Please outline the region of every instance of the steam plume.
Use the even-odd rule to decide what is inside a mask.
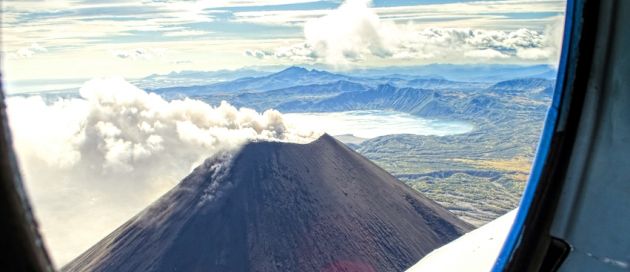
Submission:
[[[14,135],[14,142],[26,184],[46,241],[54,260],[61,265],[78,255],[171,188],[195,166],[214,154],[233,151],[249,140],[268,140],[302,142],[310,141],[317,135],[288,127],[279,111],[269,110],[261,113],[245,108],[238,109],[223,101],[217,108],[200,101],[188,99],[167,101],[156,95],[139,89],[120,78],[92,79],[80,89],[80,98],[59,100],[47,104],[41,96],[12,97],[7,100],[11,128]]]

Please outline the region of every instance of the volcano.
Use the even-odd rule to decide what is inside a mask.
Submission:
[[[273,142],[255,142],[247,144],[237,154],[218,156],[207,160],[165,195],[64,267],[64,271],[401,271],[411,266],[433,250],[455,239],[473,228],[437,204],[410,188],[376,165],[328,135],[324,135],[310,144],[297,144]]]

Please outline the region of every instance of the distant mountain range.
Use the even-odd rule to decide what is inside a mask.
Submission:
[[[439,77],[453,81],[480,82],[485,82],[489,83],[503,81],[512,79],[516,76],[524,78],[539,78],[555,80],[558,71],[553,67],[549,65],[520,65],[498,64],[428,64],[430,65],[389,67],[377,68],[358,69],[348,72],[356,76],[387,76],[393,74],[411,75],[429,77]]]
[[[551,80],[555,79],[557,72],[555,68],[548,65],[536,65],[524,66],[520,65],[476,64],[457,65],[447,64],[433,64],[429,65],[373,68],[358,68],[347,70],[327,72],[325,66],[289,67],[284,75],[293,77],[297,74],[319,77],[324,76],[328,73],[335,73],[331,80],[342,80],[338,77],[355,78],[363,78],[397,80],[444,80],[443,85],[431,84],[435,86],[444,86],[449,81],[484,83],[489,84],[513,79],[515,74],[523,78],[538,78]],[[141,88],[152,89],[175,87],[203,86],[240,79],[245,86],[249,78],[264,77],[283,69],[281,66],[255,66],[232,70],[204,71],[179,71],[161,75],[156,74],[132,81]],[[297,81],[293,85],[318,83],[308,78],[304,81]],[[281,88],[278,82],[268,82],[270,87]],[[416,82],[415,86],[410,87],[424,88],[428,86],[421,86],[422,82]],[[222,86],[229,90],[235,90],[227,85],[218,84],[217,87]],[[257,82],[249,87],[262,87]]]
[[[192,93],[213,93],[257,92],[285,88],[293,86],[316,84],[323,84],[343,80],[375,86],[382,84],[389,84],[401,87],[428,88],[467,88],[465,89],[488,87],[497,82],[513,79],[515,74],[523,78],[537,78],[549,80],[555,80],[556,70],[546,65],[527,66],[491,65],[487,66],[445,65],[431,65],[427,66],[394,68],[386,69],[358,70],[333,73],[327,71],[293,66],[272,74],[267,70],[263,71],[246,69],[230,71],[204,72],[191,72],[173,73],[161,76],[153,75],[135,82],[142,87],[150,89],[162,89],[162,91],[172,91],[177,90]],[[176,82],[186,81],[186,84]]]
[[[518,79],[508,80],[497,83],[490,87],[489,90],[498,94],[520,95],[529,96],[546,97],[544,96],[550,97],[553,93],[555,81],[545,79],[537,78],[520,78]]]
[[[133,83],[139,87],[145,89],[192,86],[205,85],[234,80],[241,78],[250,77],[263,76],[272,73],[273,70],[270,70],[262,68],[241,68],[243,69],[229,70],[207,71],[176,71],[166,74],[153,74],[140,79],[134,80]]]
[[[262,142],[248,144],[237,154],[230,158],[209,160],[197,168],[171,191],[63,268],[62,271],[401,271],[408,268],[431,251],[455,239],[473,228],[442,207],[402,183],[382,169],[328,135],[323,136],[311,144],[297,144]]]
[[[171,99],[187,97],[200,99],[212,104],[225,100],[237,106],[248,107],[260,110],[273,108],[286,112],[318,112],[381,109],[397,110],[424,117],[452,119],[485,118],[495,119],[500,118],[511,109],[526,107],[545,110],[541,102],[548,101],[552,94],[554,81],[542,78],[524,78],[507,80],[495,83],[479,82],[464,82],[447,80],[441,77],[429,78],[422,76],[399,75],[372,77],[357,77],[298,67],[290,67],[275,73],[258,77],[248,77],[214,84],[199,86],[160,88],[152,91]],[[518,103],[513,103],[510,97],[517,95],[523,97]],[[528,68],[537,71],[542,68]]]
[[[348,79],[348,77],[323,71],[315,70],[309,70],[299,67],[290,67],[277,73],[275,73],[261,77],[245,78],[223,83],[219,83],[208,86],[208,91],[228,92],[245,91],[251,91],[251,92],[272,90],[307,84],[307,85],[327,83],[342,80]]]
[[[229,81],[207,85],[203,85],[184,87],[179,86],[170,88],[163,88],[158,91],[162,92],[177,91],[191,94],[214,93],[228,93],[251,92],[259,92],[285,88],[295,86],[328,83],[341,80],[346,80],[350,77],[317,70],[310,70],[300,67],[290,67],[281,71],[267,75],[255,77],[245,77]]]

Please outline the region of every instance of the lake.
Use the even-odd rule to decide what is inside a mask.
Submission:
[[[316,131],[326,132],[331,135],[351,135],[361,138],[372,138],[380,136],[395,134],[405,134],[428,135],[442,136],[466,133],[472,131],[473,125],[467,122],[460,121],[438,120],[432,120],[423,118],[402,112],[382,110],[360,110],[356,111],[333,112],[313,113],[283,113],[284,118],[287,123],[295,125],[299,127],[307,127]]]

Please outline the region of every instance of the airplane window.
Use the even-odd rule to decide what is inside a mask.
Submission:
[[[347,0],[215,1],[153,0],[139,1],[7,1],[2,4],[2,76],[10,127],[19,165],[46,247],[55,267],[63,271],[151,271],[175,269],[185,271],[449,271],[483,271],[491,268],[510,227],[528,177],[545,118],[553,96],[562,39],[566,1]]]

